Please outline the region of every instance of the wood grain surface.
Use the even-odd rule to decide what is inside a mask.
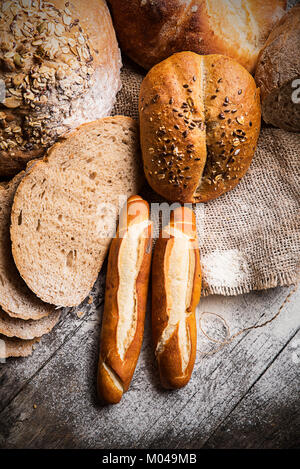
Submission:
[[[61,321],[52,333],[44,338],[31,357],[27,359],[11,359],[0,365],[0,444],[2,448],[237,448],[286,448],[300,446],[299,378],[300,354],[300,289],[282,288],[235,297],[209,297],[201,300],[197,318],[199,328],[197,360],[192,380],[184,390],[172,392],[162,390],[151,346],[149,312],[141,357],[130,389],[118,406],[102,407],[97,404],[95,392],[99,330],[101,320],[104,278],[102,273],[94,291],[94,304],[86,304],[74,311],[65,312]],[[252,329],[240,334],[225,346],[219,345],[228,335],[228,326],[232,336],[244,328],[256,326],[272,319],[281,308],[279,316],[264,327]],[[208,340],[204,333],[209,335],[215,342]],[[77,316],[78,311],[85,313],[82,317]]]

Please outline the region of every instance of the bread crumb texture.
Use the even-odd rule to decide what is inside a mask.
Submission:
[[[97,278],[112,237],[115,232],[120,203],[138,192],[143,181],[139,150],[137,125],[132,119],[120,116],[102,119],[82,126],[52,147],[47,156],[30,168],[17,190],[12,211],[12,225],[11,232],[13,256],[18,269],[28,286],[38,297],[47,302],[59,306],[77,306],[88,296]]]
[[[11,221],[11,211],[14,197],[17,188],[24,175],[24,171],[15,177],[12,181],[5,185],[0,186],[0,306],[9,316],[26,320],[32,319],[37,320],[47,316],[54,311],[54,307],[48,304],[44,303],[29,289],[24,281],[21,277],[15,265],[11,251],[10,227]]]

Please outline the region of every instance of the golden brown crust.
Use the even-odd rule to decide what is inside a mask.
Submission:
[[[175,389],[183,387],[189,382],[195,362],[197,334],[195,312],[201,293],[201,277],[200,258],[197,240],[195,217],[191,210],[185,207],[176,209],[173,213],[169,226],[174,227],[190,237],[190,247],[191,251],[195,257],[192,291],[190,304],[186,311],[186,325],[190,342],[190,355],[188,364],[184,373],[182,371],[182,357],[179,342],[179,323],[172,334],[161,352],[157,352],[157,348],[163,334],[169,323],[169,308],[167,295],[168,285],[168,279],[166,268],[174,241],[175,236],[172,234],[168,236],[169,231],[167,226],[162,231],[156,244],[153,257],[152,274],[152,329],[154,348],[156,351],[161,381],[162,385],[166,388]]]
[[[261,91],[262,111],[265,122],[269,123],[288,131],[300,131],[300,103],[292,99],[294,91],[298,97],[296,88],[300,87],[297,82],[300,77],[300,3],[293,8],[284,16],[273,30],[259,56],[255,79]]]
[[[226,23],[223,17],[229,15],[232,7],[227,0],[210,1],[204,0],[183,1],[175,0],[132,0],[128,2],[121,0],[109,0],[112,10],[114,24],[122,49],[134,60],[144,68],[148,69],[176,52],[185,51],[191,51],[201,54],[219,54],[226,55],[235,59],[250,71],[254,70],[259,51],[275,24],[283,14],[287,4],[286,0],[248,0],[243,3],[241,10],[246,9],[244,17],[237,6],[232,20],[235,26],[230,25],[231,19]],[[247,32],[241,31],[239,34],[239,15],[243,18],[242,22],[246,21]],[[223,8],[218,9],[219,4],[223,4]],[[214,15],[209,9],[213,7]],[[248,41],[250,36],[250,46]],[[226,34],[224,30],[226,26]]]
[[[116,238],[112,242],[109,254],[106,284],[105,301],[101,334],[100,352],[98,374],[98,394],[101,401],[107,404],[113,404],[120,401],[124,392],[128,390],[139,356],[143,338],[144,326],[151,258],[152,248],[152,226],[149,220],[149,204],[138,196],[133,196],[128,201],[127,207],[123,211],[120,218],[120,222]],[[119,317],[118,292],[120,282],[118,264],[121,246],[127,227],[143,221],[149,221],[148,225],[143,232],[144,244],[142,248],[142,258],[135,286],[137,310],[136,329],[132,340],[123,359],[119,355],[117,345],[117,332]],[[107,370],[108,368],[123,389],[123,392],[115,386]]]
[[[251,75],[235,61],[224,56],[217,55],[201,56],[191,52],[183,52],[174,55],[151,69],[142,83],[139,103],[141,142],[145,174],[150,185],[155,191],[169,200],[184,203],[204,202],[216,198],[235,187],[248,169],[253,157],[259,135],[261,118],[259,92]]]
[[[0,4],[0,33],[1,37],[0,60],[0,79],[5,81],[6,95],[3,104],[0,103],[0,175],[8,177],[25,168],[27,162],[36,157],[41,157],[60,135],[88,120],[94,120],[107,115],[119,86],[120,55],[108,8],[104,0],[90,0],[88,10],[85,3],[80,0],[69,2],[62,0],[54,0],[46,3],[20,0],[9,0]]]

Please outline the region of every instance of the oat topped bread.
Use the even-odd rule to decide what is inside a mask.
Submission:
[[[5,83],[6,95],[0,107],[0,176],[10,176],[24,168],[28,160],[41,156],[48,147],[55,142],[60,135],[84,122],[91,121],[109,114],[120,86],[119,74],[121,65],[120,55],[108,8],[104,0],[90,0],[87,10],[85,2],[80,0],[44,2],[40,0],[7,0],[0,3],[0,79]]]

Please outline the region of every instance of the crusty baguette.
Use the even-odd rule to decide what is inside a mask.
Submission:
[[[227,57],[219,55],[201,56],[192,52],[183,52],[174,55],[152,68],[142,83],[139,104],[141,139],[141,144],[146,177],[150,185],[156,192],[169,200],[184,203],[192,203],[205,202],[218,197],[236,186],[249,168],[255,151],[260,129],[261,116],[259,91],[252,76],[237,62]]]
[[[4,81],[6,86],[6,95],[0,108],[0,176],[9,177],[24,169],[28,161],[40,156],[65,132],[82,124],[109,115],[121,84],[120,78],[121,58],[109,11],[105,0],[89,0],[88,9],[84,0],[52,0],[48,2],[28,0],[9,0],[0,2],[0,32],[1,37],[0,60],[0,79]]]
[[[30,319],[37,320],[42,318],[54,312],[54,306],[44,303],[29,289],[24,281],[21,277],[16,267],[12,256],[11,249],[10,229],[11,221],[11,210],[16,190],[25,173],[21,172],[9,183],[0,185],[0,306],[9,316],[26,320]]]
[[[260,54],[256,71],[255,79],[261,90],[262,110],[262,114],[265,122],[288,131],[296,132],[300,132],[300,103],[299,99],[300,79],[300,4],[298,4],[284,16],[271,33],[265,45]]]
[[[13,256],[18,270],[30,289],[45,302],[59,306],[75,306],[81,303],[88,295],[96,280],[107,252],[116,225],[119,209],[120,197],[127,198],[139,191],[143,183],[138,140],[138,128],[136,122],[130,118],[122,116],[106,118],[80,126],[77,130],[67,135],[51,148],[44,159],[37,162],[28,169],[17,190],[13,203],[11,234]]]
[[[128,390],[139,356],[143,338],[144,325],[152,247],[152,239],[151,235],[152,225],[149,219],[149,206],[141,197],[135,196],[130,198],[122,213],[116,238],[113,239],[109,253],[104,311],[103,316],[98,373],[98,394],[101,401],[107,404],[114,404],[120,401],[124,392]]]
[[[185,207],[175,209],[172,213],[170,224],[163,229],[155,247],[152,268],[152,320],[153,340],[162,384],[165,388],[172,389],[184,387],[190,379],[194,365],[196,353],[196,339],[197,341],[195,311],[200,298],[201,290],[201,278],[200,259],[197,239],[195,217],[192,211]]]
[[[191,51],[201,54],[221,54],[233,58],[250,71],[254,70],[258,54],[272,28],[285,12],[287,0],[153,0],[109,0],[112,10],[114,24],[122,49],[135,61],[147,69],[158,63],[174,53],[182,51]]]

